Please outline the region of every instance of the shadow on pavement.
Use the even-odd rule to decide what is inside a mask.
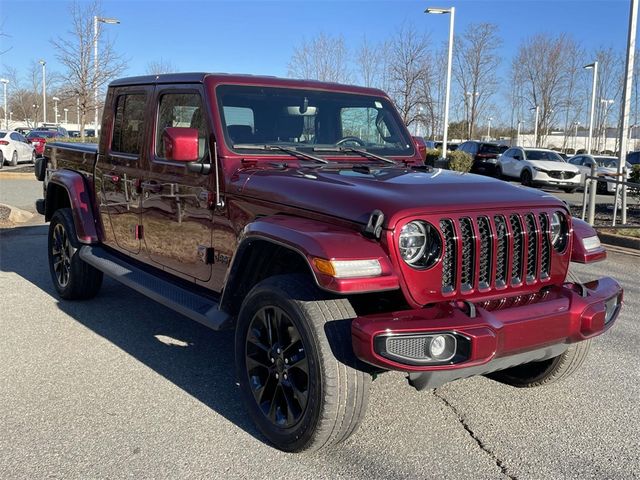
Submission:
[[[260,440],[264,440],[247,416],[236,386],[233,346],[233,332],[214,332],[158,304],[106,277],[98,297],[88,301],[67,301],[59,299],[51,282],[47,260],[46,239],[48,224],[0,230],[0,273],[14,272],[56,299],[59,308],[75,320],[120,348],[233,423]]]

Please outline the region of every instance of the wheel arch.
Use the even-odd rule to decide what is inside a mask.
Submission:
[[[45,220],[50,221],[55,211],[61,208],[71,208],[77,237],[81,243],[89,244],[98,242],[99,238],[96,226],[93,205],[93,195],[86,183],[83,175],[77,172],[66,170],[58,170],[53,173],[47,183],[45,202]]]

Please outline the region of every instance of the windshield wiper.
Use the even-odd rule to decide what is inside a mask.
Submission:
[[[232,148],[237,149],[260,150],[273,151],[282,151],[289,154],[293,156],[297,156],[306,159],[325,164],[330,163],[329,161],[318,156],[313,155],[305,152],[300,151],[295,148],[291,147],[285,147],[280,145],[264,144],[234,144]]]
[[[389,164],[398,165],[395,161],[373,153],[367,151],[362,149],[358,149],[353,147],[334,146],[332,147],[314,147],[312,151],[323,152],[351,152],[356,153],[366,158],[375,159]]]

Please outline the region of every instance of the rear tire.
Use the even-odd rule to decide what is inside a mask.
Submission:
[[[520,388],[529,388],[547,385],[563,379],[571,375],[583,364],[590,349],[591,344],[591,340],[588,340],[570,345],[567,351],[556,357],[546,360],[538,362],[533,362],[521,365],[490,374],[489,377],[500,382],[505,383]]]
[[[1,150],[0,151],[0,169],[2,169],[5,163],[4,156]]]
[[[17,151],[14,151],[11,158],[10,165],[11,166],[16,166],[18,163],[18,156]]]
[[[76,236],[71,209],[64,208],[56,211],[50,222],[48,238],[48,253],[50,272],[55,287],[61,297],[68,300],[88,299],[94,297],[98,292],[101,286],[104,274],[82,260],[77,253],[81,245]]]
[[[36,154],[34,149],[32,152],[31,158],[30,160],[31,164],[35,164],[36,158]]]
[[[340,328],[349,324],[356,315],[347,299],[332,299],[318,290],[308,277],[301,275],[283,275],[266,279],[255,286],[246,297],[240,311],[235,337],[236,367],[241,393],[251,418],[269,442],[279,449],[290,452],[313,451],[339,443],[356,431],[366,411],[368,401],[370,380],[364,372],[355,369],[336,359],[352,353],[350,335]]]

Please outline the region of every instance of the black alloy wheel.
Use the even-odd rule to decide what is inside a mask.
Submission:
[[[74,252],[67,233],[62,223],[57,223],[53,229],[51,241],[51,253],[52,271],[59,286],[64,289],[69,283],[71,268],[71,259]]]
[[[283,428],[291,428],[299,422],[307,406],[309,385],[309,366],[304,343],[297,328],[287,314],[278,306],[267,306],[256,312],[251,322],[246,343],[246,365],[248,378],[255,400],[263,414],[273,424]]]

